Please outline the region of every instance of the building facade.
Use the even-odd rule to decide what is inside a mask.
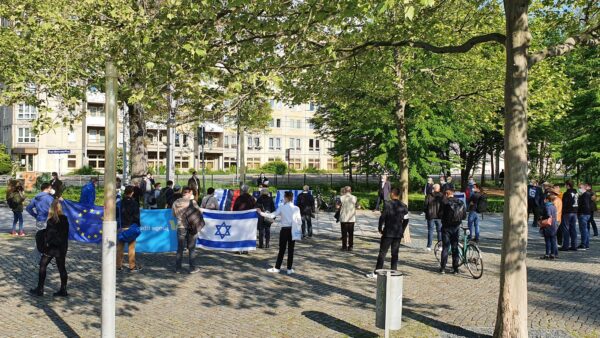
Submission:
[[[6,147],[14,161],[19,161],[21,171],[51,172],[55,171],[61,174],[66,174],[84,166],[89,166],[99,171],[103,171],[105,162],[104,150],[105,144],[105,130],[104,93],[90,92],[85,102],[72,113],[75,118],[84,109],[86,113],[82,118],[74,122],[71,127],[59,123],[50,131],[37,135],[33,132],[33,121],[39,117],[36,107],[23,104],[16,104],[9,106],[0,106],[0,140]],[[244,134],[241,144],[244,148],[244,157],[247,168],[258,168],[266,163],[277,159],[286,160],[286,152],[289,148],[289,165],[295,169],[312,168],[323,170],[337,170],[338,164],[328,152],[332,144],[318,138],[309,122],[317,107],[311,104],[288,106],[280,102],[272,101],[272,118],[267,129]],[[202,149],[207,170],[229,170],[236,165],[239,151],[237,127],[225,120],[204,124],[205,136],[204,148],[198,140],[197,130],[191,126],[177,127],[175,142],[175,166],[182,173],[202,166]],[[148,165],[157,173],[159,166],[166,166],[167,136],[167,126],[149,122],[147,126],[147,135]],[[128,144],[128,132],[123,133],[123,111],[119,112],[119,125],[118,148],[123,149],[124,140]],[[63,108],[56,102],[50,101],[48,117],[56,118]]]

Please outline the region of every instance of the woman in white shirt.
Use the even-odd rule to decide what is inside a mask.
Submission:
[[[279,242],[279,251],[275,267],[268,269],[269,272],[278,273],[281,267],[286,249],[286,245],[288,250],[287,269],[287,274],[290,275],[294,273],[292,266],[293,264],[293,259],[295,242],[292,238],[292,226],[301,224],[301,217],[299,208],[293,204],[293,193],[290,191],[286,191],[284,195],[284,205],[283,205],[273,213],[262,212],[259,208],[257,211],[261,216],[273,219],[278,216],[282,217],[280,221],[281,228]]]

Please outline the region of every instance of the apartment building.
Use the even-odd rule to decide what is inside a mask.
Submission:
[[[55,171],[61,174],[66,174],[84,166],[89,166],[99,171],[103,171],[105,162],[105,129],[104,94],[99,92],[89,92],[84,106],[77,107],[72,115],[77,116],[82,109],[86,110],[85,116],[70,127],[60,124],[46,133],[34,135],[32,121],[39,117],[36,107],[22,104],[0,107],[0,141],[5,144],[13,159],[21,164],[21,171],[51,172]],[[290,152],[289,165],[296,169],[311,167],[317,169],[336,170],[339,164],[327,153],[332,144],[318,138],[315,134],[309,122],[316,108],[313,104],[299,105],[290,107],[280,102],[272,101],[273,114],[268,129],[244,134],[244,145],[246,164],[247,168],[257,168],[269,161],[286,159],[286,149]],[[205,133],[204,157],[207,169],[226,170],[237,164],[237,128],[227,121],[219,121],[219,123],[204,123]],[[190,126],[184,126],[177,129],[175,140],[175,166],[182,172],[201,167],[201,148],[198,142],[196,130]],[[166,125],[149,122],[147,126],[147,142],[149,167],[166,166],[167,134]],[[123,140],[128,143],[128,133],[123,134],[123,111],[119,111],[119,121],[118,148],[123,149]],[[54,118],[64,109],[57,102],[50,101],[50,117]]]

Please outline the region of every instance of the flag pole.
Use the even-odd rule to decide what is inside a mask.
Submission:
[[[117,80],[117,70],[112,62],[106,62],[106,90],[105,113],[105,127],[106,131],[105,154],[104,189],[104,213],[102,237],[102,303],[101,326],[101,334],[103,338],[115,337],[115,315],[116,311],[115,307],[116,281],[116,230],[117,226],[116,217],[116,168],[117,146],[117,93],[118,89]]]

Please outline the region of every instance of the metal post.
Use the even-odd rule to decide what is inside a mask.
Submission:
[[[205,147],[204,149],[205,141],[205,128],[203,125],[200,130],[201,136],[200,138],[202,143],[201,146],[201,153],[202,173],[202,193],[204,194],[206,193],[206,189],[205,168]]]
[[[167,148],[166,152],[167,157],[166,159],[167,163],[166,170],[166,181],[173,181],[175,178],[175,170],[174,151],[175,129],[175,117],[176,103],[173,99],[172,94],[173,90],[173,86],[171,84],[169,87],[169,95],[168,99],[169,103],[169,116],[167,120]]]
[[[236,138],[237,136],[236,161],[236,170],[235,177],[236,183],[238,180],[238,173],[240,161],[240,113],[238,108],[237,115],[237,133]]]
[[[102,299],[101,332],[102,338],[115,337],[115,311],[116,257],[116,230],[117,226],[116,217],[116,167],[117,145],[117,71],[112,62],[107,62],[106,67],[106,90],[105,121],[106,131],[105,154],[104,193],[104,214],[102,238]]]

